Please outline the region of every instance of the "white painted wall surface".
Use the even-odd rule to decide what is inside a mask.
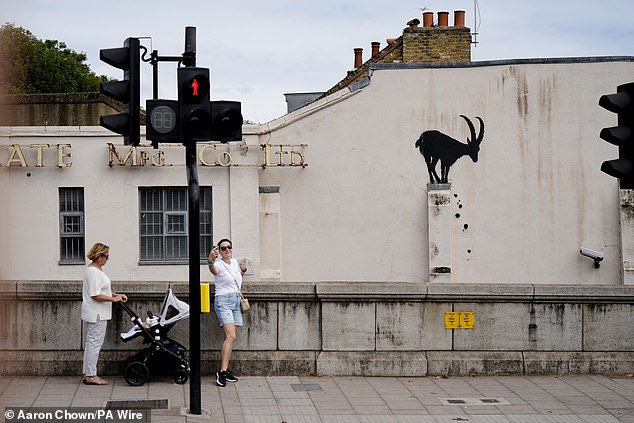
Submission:
[[[603,62],[556,64],[515,64],[462,68],[379,67],[372,73],[370,85],[351,93],[345,90],[262,126],[246,126],[245,138],[249,148],[242,156],[237,145],[231,146],[236,161],[249,166],[199,168],[200,184],[213,186],[214,239],[233,237],[236,257],[248,257],[255,272],[248,281],[280,277],[282,281],[388,281],[425,282],[429,280],[427,194],[428,175],[424,159],[413,145],[423,130],[437,129],[464,142],[470,131],[460,114],[485,120],[485,133],[477,164],[462,156],[450,170],[452,200],[451,247],[452,282],[564,284],[621,284],[618,183],[600,171],[601,161],[617,158],[617,149],[597,137],[601,128],[616,125],[616,116],[597,106],[600,95],[615,92],[617,85],[634,80],[634,62]],[[85,187],[87,250],[93,242],[102,241],[111,246],[111,259],[106,270],[113,280],[188,280],[188,265],[138,266],[138,186],[186,186],[182,147],[162,147],[168,160],[181,165],[166,167],[107,167],[109,141],[125,151],[121,138],[100,128],[0,128],[0,280],[76,280],[82,278],[83,266],[59,266],[58,187],[81,186]],[[17,145],[70,143],[72,147],[72,168],[6,166],[9,145]],[[257,167],[263,156],[258,144],[306,144],[306,167]],[[600,269],[594,269],[591,260],[578,254],[580,245],[606,253]],[[259,187],[279,187],[279,193],[263,200]],[[202,279],[210,280],[206,266],[201,266]],[[260,269],[260,256],[266,257],[265,269]]]

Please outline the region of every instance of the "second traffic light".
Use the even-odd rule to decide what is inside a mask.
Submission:
[[[209,69],[205,68],[186,67],[178,68],[178,100],[179,112],[178,117],[181,135],[183,143],[211,140],[211,117],[210,94]]]
[[[138,145],[140,138],[140,43],[138,38],[129,38],[124,41],[124,46],[119,48],[100,49],[100,59],[108,64],[124,71],[124,79],[120,81],[112,81],[100,83],[100,92],[124,104],[124,113],[100,116],[100,125],[112,131],[124,136],[124,143]]]
[[[599,100],[599,105],[604,108],[612,112],[617,113],[618,121],[618,126],[613,127],[603,128],[600,133],[600,137],[610,143],[619,147],[619,158],[612,160],[602,162],[601,170],[609,175],[619,179],[621,188],[634,188],[634,82],[617,86],[617,94],[602,95]]]

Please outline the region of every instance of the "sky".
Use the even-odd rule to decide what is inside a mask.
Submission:
[[[180,0],[109,0],[105,1],[73,0],[0,0],[0,12],[3,21],[28,30],[39,39],[51,39],[65,42],[70,49],[87,54],[87,63],[96,74],[121,79],[123,72],[99,61],[99,49],[120,47],[127,37],[139,37],[149,51],[156,50],[160,56],[180,56],[184,50],[185,26],[196,26],[197,66],[211,68],[212,100],[240,100],[244,118],[253,122],[265,123],[286,114],[285,93],[326,92],[354,68],[354,48],[363,47],[363,61],[369,59],[372,41],[379,41],[381,50],[386,47],[386,38],[398,38],[411,18],[422,20],[422,10],[449,11],[449,24],[453,25],[453,10],[464,10],[466,23],[477,41],[472,48],[472,61],[531,58],[606,56],[634,56],[634,0],[604,0],[598,3],[587,0],[527,0],[523,2],[504,0],[324,0],[309,2],[302,0]],[[159,63],[159,98],[176,99],[176,63]],[[152,98],[152,66],[142,62],[142,100]]]

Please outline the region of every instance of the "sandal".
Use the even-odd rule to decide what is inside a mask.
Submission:
[[[83,383],[87,385],[107,385],[110,383],[109,382],[97,376],[88,376],[83,379]]]

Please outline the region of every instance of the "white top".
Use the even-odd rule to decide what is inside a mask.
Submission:
[[[214,262],[216,269],[218,269],[218,274],[214,276],[215,280],[215,295],[221,295],[233,293],[239,293],[242,285],[242,274],[237,259],[231,258],[231,264],[226,263],[221,259]]]
[[[84,277],[83,281],[81,319],[87,322],[95,322],[98,320],[110,320],[112,313],[112,303],[97,301],[90,297],[102,294],[112,297],[111,281],[107,275],[101,270],[93,266],[88,266],[85,271]]]

